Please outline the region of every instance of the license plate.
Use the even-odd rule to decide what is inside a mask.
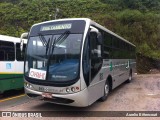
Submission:
[[[50,93],[42,93],[42,97],[47,98],[52,98],[52,94]]]

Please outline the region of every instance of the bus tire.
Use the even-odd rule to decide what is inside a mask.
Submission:
[[[100,99],[101,102],[103,102],[107,99],[109,92],[109,87],[110,89],[109,85],[109,81],[107,79],[104,87],[104,94]]]
[[[127,81],[125,82],[130,83],[132,80],[132,70],[130,70],[129,77]]]

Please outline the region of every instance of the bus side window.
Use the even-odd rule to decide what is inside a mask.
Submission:
[[[105,59],[109,59],[109,56],[110,48],[104,45],[103,48],[104,49],[103,52],[103,58]]]
[[[100,69],[102,64],[101,48],[102,45],[99,44],[97,37],[97,33],[93,32],[91,32],[90,35],[90,41],[91,49],[90,47],[91,51],[91,79],[92,79],[96,76]]]
[[[91,58],[93,58],[93,59],[97,57],[98,56],[96,51],[97,49],[96,38],[96,36],[97,38],[96,33],[91,33],[90,35],[91,49]]]
[[[1,41],[0,44],[0,55],[2,55],[0,58],[1,61],[14,61],[15,59],[15,54],[14,50],[15,52],[15,47],[13,42],[11,42]]]
[[[5,59],[5,51],[0,50],[0,61],[4,61]]]

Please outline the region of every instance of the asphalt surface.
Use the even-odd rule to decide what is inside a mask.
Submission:
[[[82,115],[82,116],[76,117],[76,119],[88,119],[85,115],[83,116],[83,112],[85,113],[88,111],[120,111],[118,112],[124,111],[128,111],[132,112],[137,111],[152,111],[156,112],[160,111],[160,74],[150,74],[146,75],[135,75],[131,83],[124,83],[114,90],[111,93],[108,97],[108,99],[104,102],[97,101],[95,103],[88,107],[82,108],[68,106],[58,105],[41,101],[37,101],[29,98],[25,96],[21,96],[17,98],[0,102],[0,111],[52,111],[72,111],[67,115],[67,114],[63,112],[59,115],[62,118],[53,118],[56,119],[74,119],[74,117],[70,117],[75,115],[76,111],[81,111]],[[156,120],[160,119],[156,117],[141,117],[137,119],[144,119],[142,120],[149,119],[158,119]],[[98,114],[102,114],[104,112],[93,112],[93,117],[97,117],[98,115]],[[107,118],[102,115],[104,117],[98,117],[100,119],[117,119],[116,117],[112,118],[108,117]],[[130,117],[128,118],[124,117],[118,117],[118,119],[135,119],[135,117]],[[89,119],[95,119],[97,118],[93,118],[89,117]],[[47,119],[51,119],[49,118],[44,118]],[[48,112],[48,114],[52,114],[50,113]],[[56,113],[54,113],[57,117]]]

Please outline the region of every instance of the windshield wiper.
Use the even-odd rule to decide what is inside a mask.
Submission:
[[[58,42],[59,45],[69,36],[70,32],[71,31],[68,31],[64,32],[56,41],[56,45]]]
[[[44,36],[40,33],[38,34],[41,41],[44,47],[45,46],[46,48],[47,44],[47,41]]]
[[[46,47],[46,51],[45,55],[47,58],[47,53],[49,49],[50,38],[49,38],[48,43],[44,36],[40,33],[39,32],[39,37],[44,47]]]
[[[57,40],[55,37],[53,44],[49,46],[53,48],[52,49],[50,48],[48,49],[51,49],[51,56],[50,54],[49,57],[47,65],[47,73],[49,73],[49,66],[51,59],[51,58],[53,55],[54,50],[55,46],[55,44],[57,44],[58,42],[59,45],[69,36],[70,32],[71,31],[68,31],[64,32],[60,37],[59,36]],[[53,36],[51,40],[52,41],[53,40]],[[48,74],[47,77],[46,79],[48,79]]]
[[[54,47],[55,49],[55,44],[58,44],[59,45],[69,36],[70,32],[71,31],[67,31],[65,32],[59,37],[58,37],[57,41],[55,37],[52,47],[51,56],[53,55]]]

